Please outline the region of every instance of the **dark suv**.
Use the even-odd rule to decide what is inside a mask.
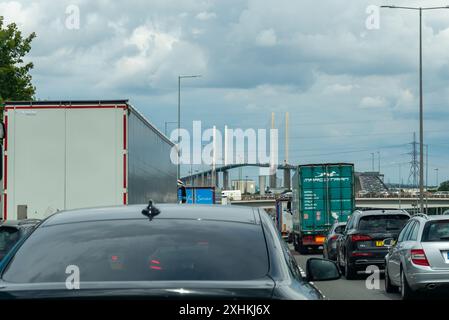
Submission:
[[[374,265],[383,269],[385,257],[388,252],[388,248],[384,244],[384,240],[388,238],[392,238],[396,239],[406,222],[410,219],[410,215],[404,210],[369,210],[365,211],[355,211],[348,221],[346,228],[337,243],[337,263],[344,272],[347,279],[354,279],[359,271],[365,271],[368,266]]]

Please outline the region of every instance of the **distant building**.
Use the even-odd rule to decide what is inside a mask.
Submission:
[[[248,180],[233,180],[231,183],[233,191],[234,190],[240,190],[242,194],[255,194],[256,192],[256,182],[253,180]]]

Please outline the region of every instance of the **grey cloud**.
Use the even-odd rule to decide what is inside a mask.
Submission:
[[[293,124],[291,136],[300,137],[292,142],[292,156],[303,161],[321,159],[307,158],[308,153],[300,150],[315,148],[318,141],[323,149],[375,146],[409,141],[411,135],[381,136],[376,133],[396,131],[411,132],[416,129],[417,103],[417,18],[415,14],[381,10],[380,30],[366,30],[366,6],[384,1],[361,0],[350,2],[339,0],[314,1],[268,0],[186,0],[74,1],[27,0],[19,2],[0,0],[0,8],[15,6],[19,12],[8,12],[22,23],[23,32],[37,31],[38,37],[34,42],[30,59],[35,62],[34,78],[39,98],[129,98],[160,126],[176,116],[177,76],[182,73],[202,73],[202,78],[183,83],[183,119],[187,122],[196,118],[219,125],[233,123],[240,126],[262,127],[268,125],[271,112],[290,111]],[[425,15],[424,36],[424,70],[426,115],[434,128],[443,127],[448,115],[449,83],[449,32],[448,13]],[[66,6],[72,3],[79,5],[81,12],[81,29],[71,31],[64,27]],[[419,1],[397,1],[398,4],[419,4]],[[340,160],[345,157],[336,155],[322,160]],[[360,108],[363,98],[372,108]],[[332,138],[316,140],[308,138],[325,135]],[[137,30],[143,30],[142,36],[132,39]],[[334,125],[318,125],[324,122],[334,122]],[[434,134],[431,139],[441,139],[441,135]],[[381,100],[382,110],[374,106]],[[167,39],[172,42],[167,48],[164,43]],[[368,134],[356,136],[361,132]]]

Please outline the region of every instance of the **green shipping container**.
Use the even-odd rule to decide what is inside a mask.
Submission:
[[[354,164],[321,164],[305,165],[299,166],[294,177],[293,196],[293,204],[294,232],[302,235],[325,234],[333,223],[337,220],[341,222],[346,221],[354,210],[355,206],[354,181]]]

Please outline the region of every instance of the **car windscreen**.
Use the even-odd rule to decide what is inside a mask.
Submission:
[[[20,231],[16,228],[4,226],[0,227],[0,259],[4,255],[19,241],[20,237]]]
[[[137,219],[75,223],[40,227],[25,241],[3,275],[3,280],[16,283],[32,283],[63,282],[67,279],[66,269],[72,265],[80,272],[80,281],[128,281],[189,280],[194,281],[249,280],[263,278],[268,272],[269,264],[266,244],[261,225],[242,223],[200,220],[156,219],[152,221]]]
[[[380,233],[399,232],[405,224],[409,219],[409,217],[405,215],[393,215],[369,215],[361,217],[358,228],[359,232],[372,233]]]
[[[430,242],[449,241],[449,220],[443,220],[439,221],[428,221],[424,229],[422,239],[423,242]]]

